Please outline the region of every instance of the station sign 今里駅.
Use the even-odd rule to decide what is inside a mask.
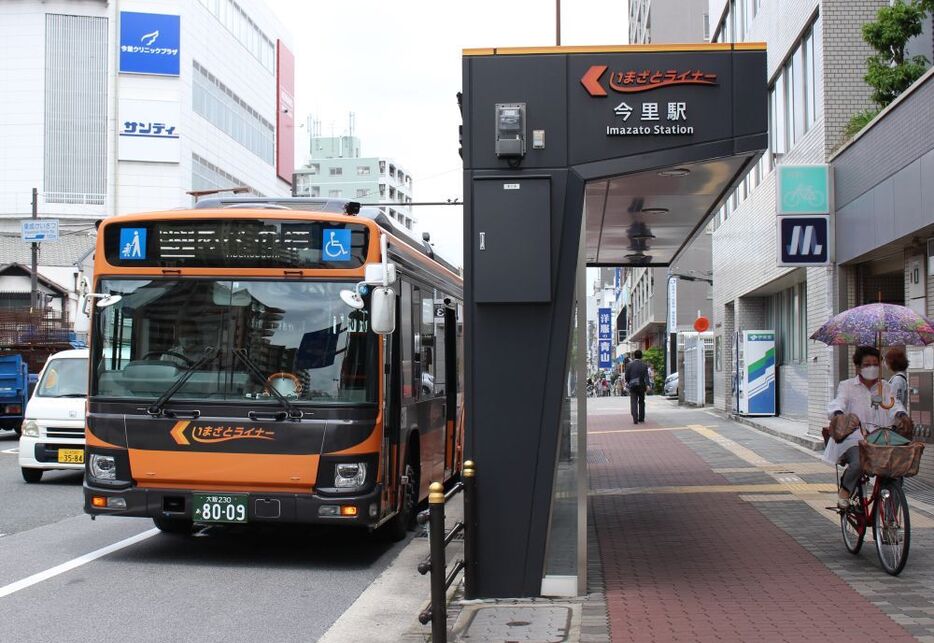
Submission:
[[[718,73],[696,66],[668,68],[641,68],[630,66],[611,68],[606,64],[596,64],[589,66],[580,79],[580,85],[589,96],[597,98],[610,98],[604,123],[606,136],[690,136],[695,133],[696,119],[691,118],[691,101],[682,89],[688,87],[694,88],[701,87],[714,88],[719,85]]]

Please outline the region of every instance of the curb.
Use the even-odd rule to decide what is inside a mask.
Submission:
[[[775,429],[756,422],[750,418],[720,411],[719,414],[734,422],[748,426],[759,431],[797,444],[815,452],[822,452],[824,449],[824,445],[821,439],[804,436],[799,436],[785,433]]]

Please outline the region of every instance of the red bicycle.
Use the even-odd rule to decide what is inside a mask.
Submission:
[[[859,553],[863,544],[868,524],[872,526],[877,555],[883,568],[888,574],[897,575],[903,570],[908,558],[910,543],[910,521],[908,503],[902,487],[902,479],[863,474],[851,495],[849,508],[839,509],[841,529],[845,546],[850,553],[855,555]],[[837,484],[839,489],[844,466],[837,464]]]

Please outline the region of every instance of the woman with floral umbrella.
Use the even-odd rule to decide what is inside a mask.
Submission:
[[[822,459],[832,464],[844,461],[847,465],[839,490],[838,507],[846,509],[861,473],[858,444],[864,438],[857,426],[861,425],[867,430],[895,426],[899,433],[910,439],[913,427],[904,407],[896,397],[892,386],[880,377],[880,348],[885,345],[926,345],[934,342],[934,327],[926,318],[906,307],[887,304],[870,304],[846,311],[834,317],[810,337],[830,345],[858,345],[853,361],[857,371],[856,377],[840,382],[836,397],[828,406],[833,438],[829,440]]]

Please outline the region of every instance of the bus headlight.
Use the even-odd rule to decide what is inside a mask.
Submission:
[[[32,420],[25,420],[22,425],[22,435],[29,437],[39,437],[39,427],[36,421]]]
[[[91,454],[89,462],[89,469],[91,476],[98,479],[105,480],[116,480],[116,465],[114,456],[95,454]]]
[[[335,466],[335,473],[334,484],[335,488],[343,489],[358,488],[364,485],[366,478],[367,464],[363,462],[355,463],[337,463]]]

